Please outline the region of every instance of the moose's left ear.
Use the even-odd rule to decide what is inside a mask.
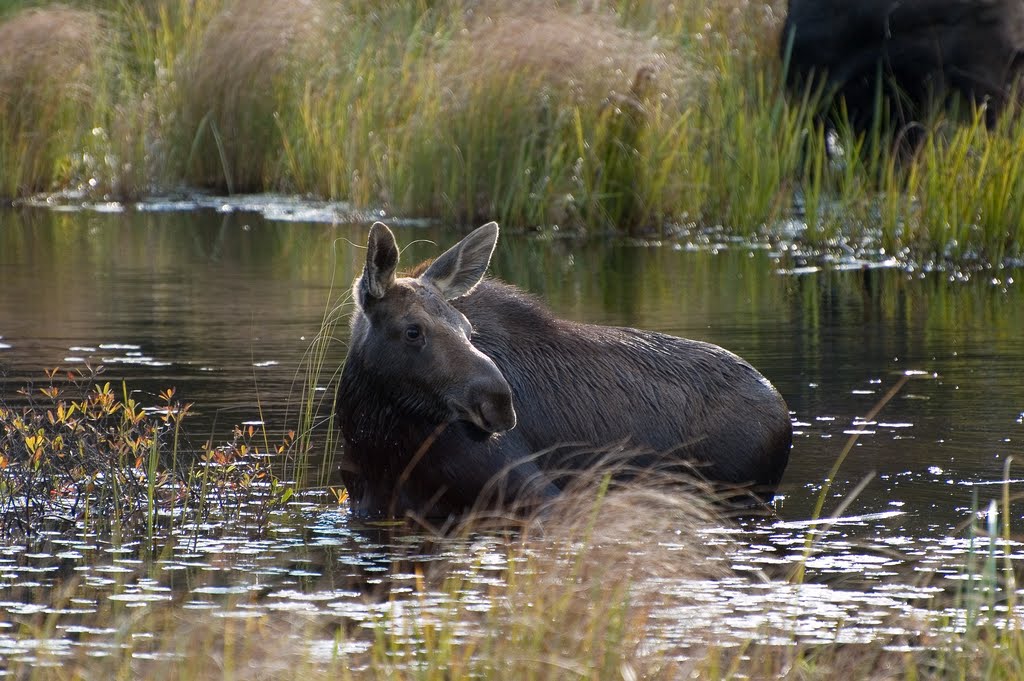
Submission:
[[[362,275],[356,284],[356,300],[361,307],[366,308],[371,298],[376,299],[383,298],[388,289],[394,284],[396,278],[395,274],[399,257],[399,251],[393,234],[387,226],[380,222],[375,222],[371,227],[368,237],[366,260]]]
[[[496,222],[490,222],[473,231],[457,244],[448,250],[433,262],[419,278],[436,286],[446,299],[453,299],[470,293],[483,278],[495,247],[499,232],[499,228]]]

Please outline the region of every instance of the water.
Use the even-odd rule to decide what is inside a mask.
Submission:
[[[807,517],[810,500],[852,431],[902,374],[912,372],[911,381],[864,430],[842,470],[834,494],[841,495],[869,474],[876,474],[854,509],[864,512],[902,511],[900,522],[942,528],[958,522],[975,492],[1000,479],[1006,456],[1024,453],[1024,315],[1020,271],[982,272],[974,275],[909,272],[867,266],[807,272],[798,258],[761,246],[675,242],[655,246],[602,239],[544,239],[503,232],[491,272],[543,297],[561,316],[593,322],[636,326],[716,342],[746,357],[781,390],[793,413],[797,438],[782,489],[784,515]],[[302,391],[302,358],[319,328],[333,291],[335,302],[360,269],[366,225],[267,220],[260,213],[209,209],[185,211],[70,212],[30,209],[0,213],[0,364],[4,371],[0,388],[8,401],[27,381],[43,382],[45,367],[104,366],[104,380],[127,384],[155,404],[159,389],[177,387],[177,399],[196,403],[193,431],[226,439],[233,424],[262,419],[277,429],[291,426]],[[435,254],[457,238],[439,227],[395,227],[406,265]],[[331,366],[339,365],[344,355],[344,336],[332,347]],[[272,217],[306,213],[273,203]]]
[[[795,563],[824,478],[853,432],[862,431],[829,492],[827,514],[861,483],[865,486],[824,536],[823,550],[809,565],[810,582],[795,593],[759,589],[746,579],[724,580],[697,589],[705,598],[689,613],[665,612],[667,642],[688,640],[708,613],[728,614],[729,629],[771,637],[773,618],[799,618],[803,640],[826,638],[837,621],[851,641],[869,640],[890,614],[912,612],[934,593],[914,579],[892,582],[891,575],[924,571],[953,577],[968,547],[958,526],[1000,493],[1005,461],[1013,455],[1011,492],[1019,492],[1024,475],[1024,304],[1020,270],[910,271],[843,259],[809,260],[786,249],[689,236],[659,244],[606,239],[546,238],[504,230],[490,271],[544,298],[558,314],[573,319],[646,328],[718,343],[744,356],[773,382],[789,402],[796,430],[791,462],[779,491],[778,519],[751,521],[730,561],[741,576],[755,571],[772,581]],[[70,211],[34,208],[0,211],[0,400],[15,405],[26,382],[45,383],[43,369],[104,367],[103,380],[126,383],[144,403],[156,404],[158,391],[174,386],[179,399],[196,404],[191,429],[196,441],[227,439],[234,424],[263,421],[278,431],[294,426],[304,378],[303,358],[325,315],[360,270],[367,225],[339,206],[274,200],[233,204],[212,200]],[[49,537],[4,547],[0,562],[0,609],[12,616],[50,601],[43,595],[68,575],[76,575],[81,609],[145,607],[167,600],[234,611],[250,600],[255,613],[292,607],[352,622],[371,615],[377,590],[408,590],[407,578],[392,569],[396,549],[408,553],[418,539],[379,540],[320,496],[275,516],[269,538],[206,534],[194,545],[175,544],[160,561],[130,541],[121,557],[106,537]],[[458,236],[437,226],[393,221],[406,266],[438,253]],[[79,632],[72,612],[56,645],[109,644],[110,634]],[[0,631],[0,657],[39,654],[40,647]],[[864,418],[901,377],[909,381],[874,419]],[[344,358],[344,324],[329,357],[332,371]],[[1013,505],[1011,521],[1019,527],[1024,507]],[[331,376],[323,375],[319,388],[328,395]],[[437,556],[427,551],[415,560],[430,562]]]

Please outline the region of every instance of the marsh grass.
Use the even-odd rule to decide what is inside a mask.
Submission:
[[[276,117],[279,110],[301,94],[301,74],[313,70],[313,58],[324,52],[325,42],[322,3],[315,1],[281,3],[269,1],[226,2],[205,27],[197,49],[182,65],[183,126],[193,137],[185,169],[185,181],[231,193],[257,191],[275,185],[281,176],[280,139]]]
[[[719,531],[727,524],[707,490],[685,491],[677,474],[652,472],[646,479],[623,482],[606,470],[576,478],[567,493],[527,516],[480,511],[438,529],[424,522],[394,529],[424,537],[444,559],[415,563],[411,589],[386,590],[369,599],[371,618],[356,625],[339,614],[289,612],[225,598],[223,616],[184,608],[185,598],[133,609],[103,598],[87,616],[73,608],[74,580],[51,593],[51,603],[21,613],[11,622],[11,644],[34,652],[4,661],[18,678],[291,679],[536,679],[819,678],[1012,679],[1024,668],[1024,641],[1017,617],[1010,460],[1006,461],[1002,496],[963,524],[970,546],[960,574],[918,619],[893,621],[868,645],[810,645],[775,625],[769,643],[702,628],[680,638],[670,613],[699,607],[704,589],[742,576],[730,566],[738,535]],[[172,390],[158,396],[161,409],[148,412],[125,386],[113,387],[93,375],[67,376],[52,372],[21,395],[31,404],[17,408],[0,404],[0,493],[6,539],[61,524],[128,537],[148,536],[155,552],[166,552],[153,537],[187,539],[203,520],[244,516],[245,532],[266,528],[268,510],[283,508],[292,492],[272,476],[258,450],[264,437],[253,429],[236,429],[233,441],[219,447],[202,446],[199,460],[180,466],[188,406],[175,402]],[[61,639],[71,619],[78,631],[103,632],[103,656],[93,644],[69,648],[44,643]],[[323,351],[316,341],[309,352],[309,391],[322,383]],[[326,305],[321,342],[329,340],[345,300]],[[802,575],[774,583],[762,574],[762,588],[801,589]],[[357,575],[353,584],[331,582],[330,589],[362,589]],[[902,387],[903,376],[876,407],[877,412]],[[107,518],[106,524],[91,524],[87,516]],[[288,440],[275,452],[288,456]],[[922,572],[925,585],[937,575]],[[410,567],[396,563],[396,574]]]
[[[102,49],[103,33],[99,17],[91,11],[57,7],[27,10],[0,22],[0,151],[2,155],[0,189],[8,197],[53,189],[58,182],[68,179],[66,174],[69,152],[82,141],[77,137],[85,127],[93,97],[90,79]]]
[[[479,525],[470,522],[435,540],[446,557],[444,561],[422,563],[417,569],[412,593],[388,596],[372,610],[377,613],[366,626],[355,627],[343,621],[266,611],[256,617],[208,617],[199,612],[183,621],[180,605],[170,604],[129,614],[109,601],[90,617],[113,633],[114,643],[103,658],[83,654],[70,665],[81,677],[187,679],[224,678],[389,678],[393,679],[674,678],[675,664],[649,645],[652,617],[661,605],[689,601],[684,594],[667,595],[661,587],[670,580],[709,580],[729,573],[721,559],[725,547],[708,548],[698,529],[714,517],[709,507],[698,499],[646,490],[610,490],[598,480],[561,499],[550,515],[498,526],[490,516]],[[57,619],[38,614],[19,619],[20,635],[38,640],[58,636]],[[59,671],[33,659],[22,670],[44,680]],[[633,511],[640,503],[658,511],[657,521],[643,520]],[[54,593],[54,605],[58,610],[69,595]],[[237,604],[225,603],[227,610],[238,613]]]
[[[889,133],[885,124],[857,133],[842,121],[828,134],[818,113],[826,104],[822,91],[783,94],[783,65],[776,56],[782,3],[608,2],[577,4],[539,0],[515,4],[487,2],[285,3],[200,0],[196,2],[92,3],[8,12],[4,17],[0,79],[0,192],[7,198],[71,188],[96,197],[121,198],[186,185],[225,191],[297,191],[400,214],[439,217],[463,224],[490,218],[522,228],[559,227],[655,235],[681,224],[723,228],[742,235],[776,235],[780,223],[797,213],[807,225],[795,238],[814,247],[840,244],[888,251],[916,261],[977,260],[994,263],[1019,257],[1024,215],[1021,117],[1008,115],[988,129],[983,112],[938,114],[913,129]],[[613,116],[637,71],[650,68],[655,77],[625,116]]]
[[[294,481],[296,488],[301,489],[311,485],[326,489],[332,483],[336,468],[336,454],[339,448],[340,434],[335,424],[337,391],[344,364],[335,361],[334,352],[340,344],[339,324],[347,324],[352,303],[348,282],[339,282],[336,277],[338,271],[332,270],[324,311],[319,330],[307,349],[296,375],[301,381],[301,391],[298,401],[298,433],[295,446],[284,470],[284,478]],[[338,294],[335,287],[339,287],[342,293]],[[285,421],[290,417],[286,411]],[[332,258],[332,262],[337,263],[337,258]],[[308,477],[313,473],[315,480]],[[315,457],[319,444],[321,448]]]

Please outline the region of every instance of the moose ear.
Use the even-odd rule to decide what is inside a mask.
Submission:
[[[429,282],[436,286],[446,299],[453,299],[470,293],[483,278],[496,245],[499,232],[499,228],[496,222],[490,222],[473,231],[457,244],[438,257],[421,276],[421,280]]]
[[[360,305],[365,305],[369,298],[381,299],[396,279],[395,274],[399,258],[399,254],[394,235],[387,226],[380,222],[375,222],[370,229],[368,237],[366,261],[362,275],[357,285],[357,299]]]

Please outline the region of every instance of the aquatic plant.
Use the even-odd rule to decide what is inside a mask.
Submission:
[[[707,589],[740,576],[728,567],[732,541],[704,500],[640,489],[610,489],[601,480],[591,481],[546,514],[521,524],[498,526],[492,517],[449,530],[447,535],[418,534],[444,559],[403,561],[398,551],[389,586],[363,591],[364,607],[326,611],[261,602],[259,594],[208,596],[225,591],[219,571],[199,569],[188,580],[193,599],[167,597],[129,607],[132,584],[153,583],[153,574],[142,561],[120,561],[115,598],[102,598],[86,609],[73,588],[53,589],[51,598],[15,613],[5,639],[5,649],[20,652],[4,661],[12,673],[35,679],[138,678],[189,680],[256,678],[297,679],[625,679],[788,679],[853,678],[918,679],[1014,679],[1024,664],[1024,638],[1011,608],[1015,586],[1010,561],[1009,493],[965,526],[972,547],[954,588],[936,594],[921,615],[887,621],[870,644],[804,643],[780,621],[770,637],[723,635],[713,614],[694,628],[680,618],[700,607]],[[367,589],[359,574],[298,586],[289,579],[278,585],[296,598],[353,597],[346,589]],[[759,590],[791,589],[785,581],[762,581]],[[407,543],[409,557],[424,558],[420,542]],[[394,527],[400,542],[417,537],[406,528]],[[74,645],[60,645],[68,635],[82,638]],[[750,615],[753,604],[744,600],[742,613]],[[265,569],[274,564],[262,555],[259,565]],[[266,576],[250,576],[266,587]]]
[[[31,384],[19,390],[20,405],[0,403],[0,538],[36,534],[45,530],[66,531],[80,527],[130,532],[141,530],[152,540],[157,524],[166,532],[215,515],[237,518],[242,509],[255,530],[266,526],[268,510],[288,499],[294,490],[281,482],[271,468],[267,454],[283,455],[292,448],[294,435],[290,433],[270,453],[253,442],[261,435],[252,427],[235,429],[232,441],[216,447],[208,442],[197,450],[189,449],[181,427],[192,406],[174,401],[174,389],[162,390],[155,406],[146,408],[123,383],[119,391],[93,371],[67,372],[51,369],[42,385]]]
[[[377,678],[463,679],[468,678],[614,678],[622,674],[639,678],[671,678],[676,665],[648,643],[661,605],[690,601],[684,590],[667,592],[660,587],[670,580],[711,580],[729,573],[721,559],[727,541],[708,542],[699,533],[714,517],[705,501],[648,490],[609,490],[602,480],[593,480],[575,495],[563,497],[551,515],[522,524],[485,517],[432,538],[447,558],[417,564],[410,594],[388,598],[372,609],[367,627],[284,612],[272,616],[208,618],[198,612],[182,627],[181,604],[172,601],[131,613],[119,608],[116,599],[105,600],[82,625],[114,626],[116,642],[105,656],[75,658],[73,666],[84,674],[104,676],[117,669],[132,677],[189,679],[234,677],[242,672],[286,678]],[[68,620],[35,612],[18,619],[22,635],[44,638],[55,636],[54,623]],[[48,667],[27,662],[21,669],[48,679]],[[210,572],[198,572],[194,586],[217,581]],[[639,504],[658,511],[649,518],[632,512]],[[240,614],[249,606],[244,601],[225,606]],[[60,656],[41,651],[42,657],[56,662]],[[68,596],[54,592],[55,605]]]
[[[337,270],[332,268],[329,283],[329,289],[319,330],[305,352],[299,372],[302,381],[298,412],[297,440],[284,469],[284,478],[295,481],[295,486],[301,489],[314,482],[307,477],[315,470],[316,486],[326,488],[333,482],[337,451],[339,447],[340,433],[336,426],[336,397],[343,365],[334,363],[331,351],[339,341],[339,325],[348,321],[351,303],[351,291],[346,282],[341,284],[341,293],[336,295],[335,289]],[[321,445],[321,453],[315,466],[311,460],[315,447],[315,443]],[[328,375],[328,367],[334,367]],[[331,260],[336,264],[337,258]]]

